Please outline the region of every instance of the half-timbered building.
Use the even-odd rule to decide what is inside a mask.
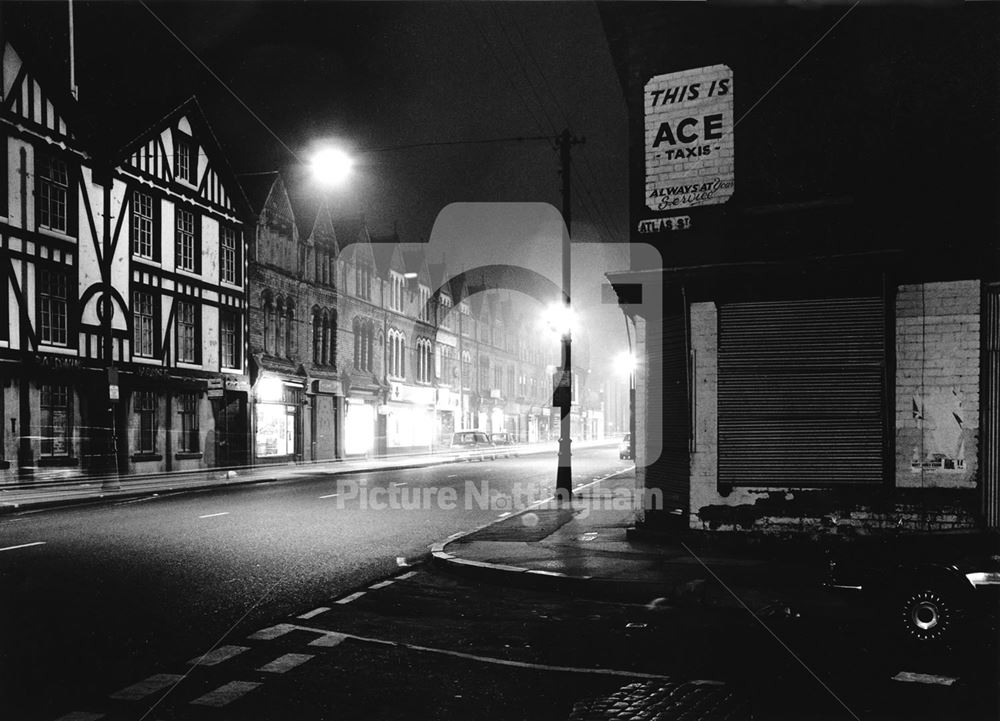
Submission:
[[[141,474],[245,463],[246,400],[244,212],[235,181],[195,100],[188,101],[147,130],[116,157],[94,154],[78,137],[74,123],[77,101],[56,82],[43,78],[40,64],[28,64],[10,43],[2,43],[0,131],[0,347],[0,480],[7,482],[91,474]]]

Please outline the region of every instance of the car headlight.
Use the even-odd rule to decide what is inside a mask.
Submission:
[[[965,575],[967,579],[973,586],[992,585],[1000,585],[1000,572],[994,571],[989,571],[987,572],[973,572]]]

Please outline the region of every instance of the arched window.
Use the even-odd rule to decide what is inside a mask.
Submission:
[[[471,355],[469,351],[463,351],[461,359],[462,372],[461,383],[461,388],[471,388],[472,380],[472,368]]]
[[[363,326],[364,343],[363,347],[364,353],[363,368],[368,371],[372,371],[374,366],[374,322],[368,319]]]
[[[312,313],[312,335],[313,357],[313,363],[317,365],[321,363],[322,351],[322,321],[320,311],[318,307],[314,307]]]
[[[327,311],[325,309],[322,315],[322,338],[321,359],[321,363],[325,365],[328,363],[329,338],[330,330],[329,317]]]
[[[297,350],[296,335],[294,321],[295,310],[293,301],[289,299],[286,304],[286,311],[285,309],[286,321],[285,352],[287,357],[291,358],[296,356]]]
[[[420,338],[416,344],[416,366],[417,382],[429,383],[431,378],[431,371],[433,359],[432,344],[430,340],[425,338]]]
[[[265,355],[273,352],[272,339],[273,341],[274,312],[271,295],[269,291],[263,291],[261,298],[261,305],[263,313],[263,348]]]
[[[279,296],[275,304],[276,312],[276,320],[274,344],[274,355],[280,357],[285,355],[285,340],[287,323],[285,315],[284,300]]]
[[[330,312],[330,326],[329,347],[328,358],[330,366],[337,367],[337,311],[333,308]]]
[[[405,365],[406,345],[404,333],[395,329],[389,331],[387,339],[388,345],[388,363],[387,374],[394,377],[401,378],[405,378]]]

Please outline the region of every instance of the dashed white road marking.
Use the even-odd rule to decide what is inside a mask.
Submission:
[[[216,517],[220,516],[229,515],[229,512],[219,512],[221,513],[216,513],[203,515],[199,516],[199,519],[204,519]]]
[[[350,603],[365,595],[365,591],[360,591],[349,595],[336,601],[336,603],[341,605],[345,604]]]
[[[396,581],[392,580],[386,580],[384,581],[370,585],[369,589],[375,590],[379,589],[384,588],[391,585]]]
[[[580,536],[579,540],[584,541],[592,541],[598,539],[598,533],[594,532],[589,532]]]
[[[179,682],[184,676],[173,674],[156,674],[144,680],[111,694],[109,698],[120,700],[139,700]]]
[[[238,646],[221,646],[199,657],[196,657],[188,661],[188,665],[201,666],[214,666],[227,660],[248,650],[248,647]]]
[[[0,548],[0,552],[5,551],[13,550],[41,545],[43,545],[47,542],[41,541],[37,541],[39,542],[34,542],[12,546]]]
[[[262,629],[248,636],[248,639],[255,640],[272,640],[288,633],[296,628],[291,624],[278,624],[273,626]]]
[[[326,499],[336,497],[340,495],[339,493],[335,493],[331,494],[325,495],[318,497],[321,499]]]
[[[233,681],[222,686],[192,701],[191,704],[215,707],[222,707],[239,698],[240,698],[261,685],[257,682]]]
[[[407,483],[405,482],[394,482],[390,484],[394,487],[398,487],[407,485]]]
[[[284,673],[306,662],[314,657],[314,655],[293,653],[289,653],[281,656],[256,670],[263,672],[276,673]]]
[[[335,632],[329,632],[322,635],[308,644],[309,646],[323,647],[327,648],[336,646],[343,642],[348,637],[344,634]]]
[[[312,618],[325,612],[331,609],[328,607],[319,607],[297,617],[297,618],[306,620]]]
[[[396,580],[403,580],[408,579],[418,574],[417,573],[416,571],[411,571],[398,576]]]
[[[498,518],[503,518],[508,516],[511,515],[511,512],[505,512],[498,515]]]
[[[905,682],[931,684],[950,686],[957,682],[957,678],[915,672],[901,671],[892,678],[895,680]]]
[[[447,478],[453,478],[457,477],[458,474],[450,474],[452,475],[448,475]]]
[[[57,719],[57,721],[97,721],[106,717],[105,715],[100,713],[73,711]]]
[[[405,557],[397,557],[396,560],[398,566],[401,567],[408,567],[409,565]]]

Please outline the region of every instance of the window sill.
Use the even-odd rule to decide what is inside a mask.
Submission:
[[[161,454],[151,453],[139,453],[131,456],[131,460],[134,462],[161,461],[163,458]]]
[[[45,457],[39,457],[36,463],[38,467],[68,467],[77,466],[79,463],[78,459],[67,456],[47,456]]]
[[[202,459],[204,453],[200,452],[179,452],[174,455],[175,460],[187,460]]]

